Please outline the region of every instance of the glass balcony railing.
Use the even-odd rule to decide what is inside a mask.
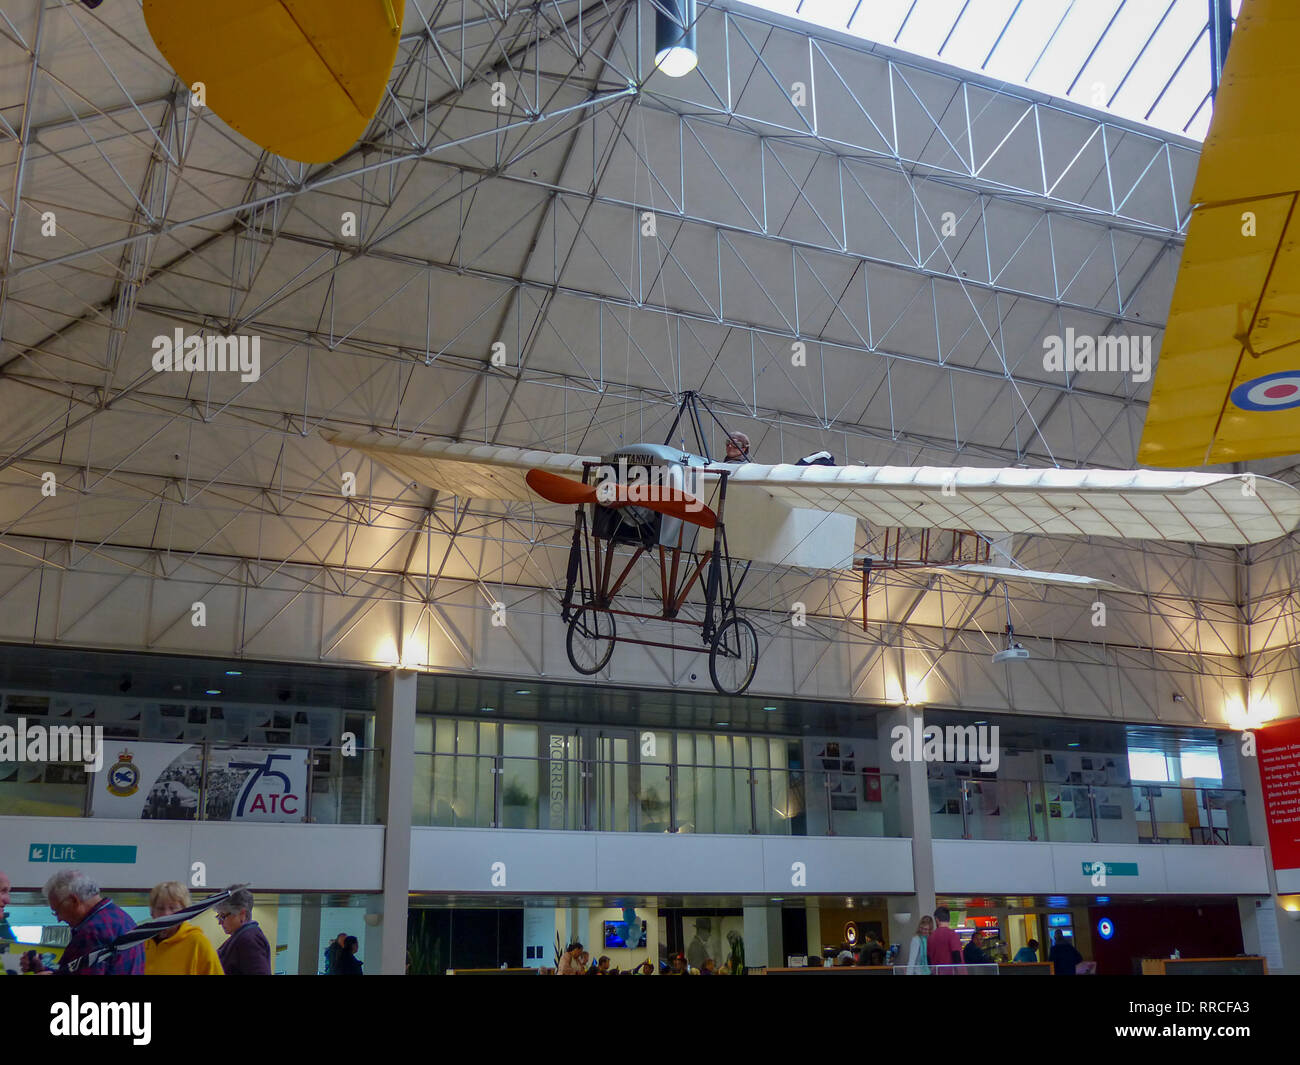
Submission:
[[[0,816],[53,816],[205,821],[245,820],[339,824],[378,824],[378,786],[382,755],[380,749],[278,745],[274,748],[202,743],[160,743],[137,744],[137,760],[88,773],[82,764],[0,763]]]
[[[806,836],[901,837],[899,782],[896,774],[844,774],[810,770],[740,766],[648,763],[566,757],[516,757],[486,754],[422,754],[417,754],[413,794],[413,824],[423,826]]]
[[[930,781],[931,828],[935,838],[980,840],[1228,845],[1250,845],[1244,790],[1147,784],[1112,786],[1065,785],[1020,779]]]

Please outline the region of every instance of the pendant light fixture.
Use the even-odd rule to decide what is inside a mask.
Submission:
[[[670,77],[682,77],[695,68],[698,62],[696,47],[696,0],[654,0],[655,14],[655,67]]]

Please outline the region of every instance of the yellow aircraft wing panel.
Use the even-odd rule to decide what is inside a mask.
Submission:
[[[187,85],[203,82],[204,103],[234,129],[263,148],[290,159],[311,163],[334,161],[357,141],[376,112],[395,62],[405,4],[402,0],[223,0],[216,4],[199,0],[144,0],[143,9],[148,29],[162,55]]]
[[[1234,35],[1192,196],[1195,204],[1160,355],[1138,460],[1141,464],[1169,467],[1228,463],[1300,452],[1300,212],[1296,209],[1300,170],[1300,7],[1289,0],[1246,0]]]

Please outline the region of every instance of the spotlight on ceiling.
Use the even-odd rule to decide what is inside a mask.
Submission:
[[[658,0],[655,4],[655,67],[670,77],[682,77],[694,69],[698,62],[696,47],[696,0]]]

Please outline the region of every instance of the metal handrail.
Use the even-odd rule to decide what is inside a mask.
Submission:
[[[687,762],[650,762],[565,754],[561,756],[466,752],[461,753],[420,751],[414,753],[417,758],[486,760],[492,780],[492,814],[488,827],[501,827],[504,767],[507,761],[536,763],[538,767],[560,763],[572,766],[579,772],[576,797],[579,805],[580,831],[593,829],[590,816],[593,801],[590,782],[596,769],[623,767],[667,771],[669,831],[680,831],[684,824],[678,819],[679,771],[697,769],[725,773],[744,773],[747,781],[749,816],[748,825],[737,828],[747,834],[764,834],[759,827],[758,804],[759,774],[786,774],[790,788],[800,788],[805,777],[814,774],[822,775],[825,797],[825,809],[826,835],[837,835],[831,791],[832,776],[836,771],[802,767],[735,765]],[[874,769],[872,775],[899,781],[900,774]],[[540,810],[545,797],[539,794],[533,798]],[[575,795],[566,792],[566,802],[574,801]],[[639,797],[630,795],[629,810]],[[889,802],[882,790],[881,804]],[[453,806],[453,820],[459,819]],[[486,804],[488,797],[485,793],[481,800]]]
[[[532,760],[544,762],[559,761],[590,761],[608,765],[617,765],[641,768],[684,769],[692,768],[735,771],[746,770],[771,771],[797,773],[816,773],[837,772],[805,767],[733,765],[715,763],[671,762],[661,761],[623,760],[594,756],[584,758],[577,756],[554,757],[547,755],[523,755],[494,753],[415,751],[415,757],[478,758],[517,760]],[[872,775],[899,779],[901,774],[873,770]],[[855,772],[864,772],[863,767]]]
[[[1042,805],[1043,828],[1049,828],[1051,820],[1045,789],[1053,786],[1083,790],[1087,794],[1091,842],[1101,842],[1101,822],[1097,787],[1128,788],[1136,799],[1139,791],[1148,801],[1147,817],[1150,824],[1150,842],[1161,843],[1155,806],[1150,801],[1154,789],[1191,792],[1199,796],[1199,804],[1206,814],[1206,844],[1228,845],[1231,840],[1230,828],[1213,824],[1214,799],[1243,799],[1247,798],[1245,789],[1224,786],[1212,787],[1139,781],[1110,785],[1073,784],[1024,778],[1001,777],[992,779],[961,778],[960,783],[960,813],[962,824],[961,839],[972,839],[971,786],[1023,785],[1025,794],[1025,812],[1028,829],[1027,840],[1038,841],[1038,820],[1035,814],[1035,790]]]
[[[301,750],[307,752],[307,791],[304,815],[307,821],[311,822],[311,805],[314,792],[315,754],[344,750],[341,744],[320,745],[285,743],[244,743],[233,741],[212,741],[207,739],[191,741],[154,740],[139,741],[181,747],[200,747],[199,790],[195,821],[213,821],[228,823],[223,819],[212,819],[207,816],[207,793],[209,780],[210,756],[213,751],[261,749],[274,748],[278,750]],[[87,773],[83,777],[82,788],[81,817],[92,817],[93,774]],[[356,756],[383,752],[384,748],[348,745]]]

